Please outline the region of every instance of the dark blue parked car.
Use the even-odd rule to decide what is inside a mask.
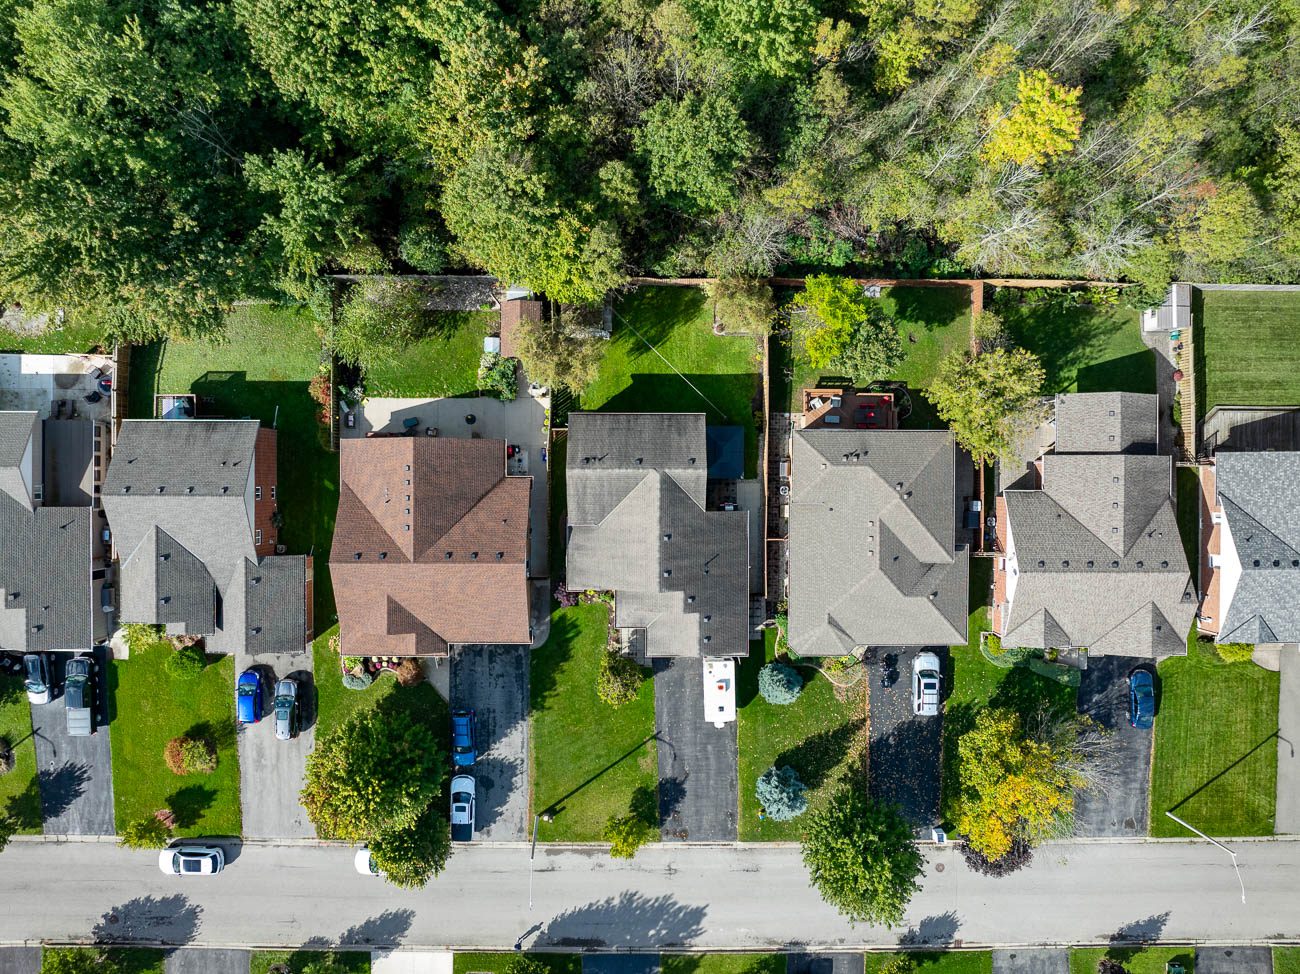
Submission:
[[[475,740],[476,720],[475,711],[471,709],[459,709],[452,712],[452,740],[453,762],[456,767],[468,767],[474,765],[476,758]]]
[[[247,669],[239,677],[237,683],[237,719],[242,724],[251,724],[259,722],[263,715],[263,702],[262,681],[260,676],[254,669]]]
[[[1129,719],[1132,726],[1139,729],[1151,729],[1155,714],[1155,705],[1154,682],[1151,673],[1144,669],[1135,669],[1129,675]]]

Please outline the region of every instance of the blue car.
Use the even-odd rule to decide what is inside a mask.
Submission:
[[[456,767],[468,767],[474,765],[477,757],[475,743],[476,718],[474,709],[459,709],[452,712],[452,742],[453,762]]]
[[[1129,719],[1132,726],[1139,729],[1152,729],[1155,713],[1155,705],[1154,682],[1151,673],[1144,669],[1134,669],[1129,676]]]
[[[263,702],[262,681],[260,676],[254,669],[247,669],[239,677],[237,683],[237,719],[242,724],[253,724],[259,722],[263,715]]]

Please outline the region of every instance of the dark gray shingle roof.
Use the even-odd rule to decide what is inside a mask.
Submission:
[[[1063,454],[1096,453],[1156,453],[1158,398],[1154,394],[1116,393],[1061,393],[1055,399],[1055,413],[1057,430],[1056,451]]]

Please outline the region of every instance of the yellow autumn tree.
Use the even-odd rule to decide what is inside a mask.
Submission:
[[[981,153],[982,161],[995,166],[1010,163],[1023,164],[1027,163],[1042,164],[1052,157],[1069,151],[1078,139],[1084,115],[1077,104],[1083,90],[1079,87],[1071,88],[1055,82],[1045,70],[1036,69],[1029,72],[1020,72],[1018,82],[1018,101],[1005,115],[1000,105],[994,109],[994,121]]]
[[[1056,822],[1073,811],[1074,789],[1085,784],[1068,748],[1060,741],[1040,742],[1025,734],[1019,715],[1010,710],[992,709],[979,712],[973,728],[958,740],[960,790],[956,820],[957,829],[966,837],[970,847],[992,862],[1008,854],[1015,839],[1033,842],[1049,833]]]

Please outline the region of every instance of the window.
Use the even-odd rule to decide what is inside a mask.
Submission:
[[[255,486],[255,500],[262,500],[262,490],[261,486]]]
[[[1212,553],[1209,556],[1209,564],[1212,569],[1220,568],[1222,564],[1222,557],[1220,554]]]
[[[262,529],[255,529],[255,545],[259,545],[262,544]]]
[[[272,485],[270,489],[270,495],[272,499],[276,499],[277,495],[277,489],[276,485]]]
[[[1211,515],[1211,520],[1213,524],[1219,524],[1223,523],[1223,513],[1220,511],[1214,511]]]

